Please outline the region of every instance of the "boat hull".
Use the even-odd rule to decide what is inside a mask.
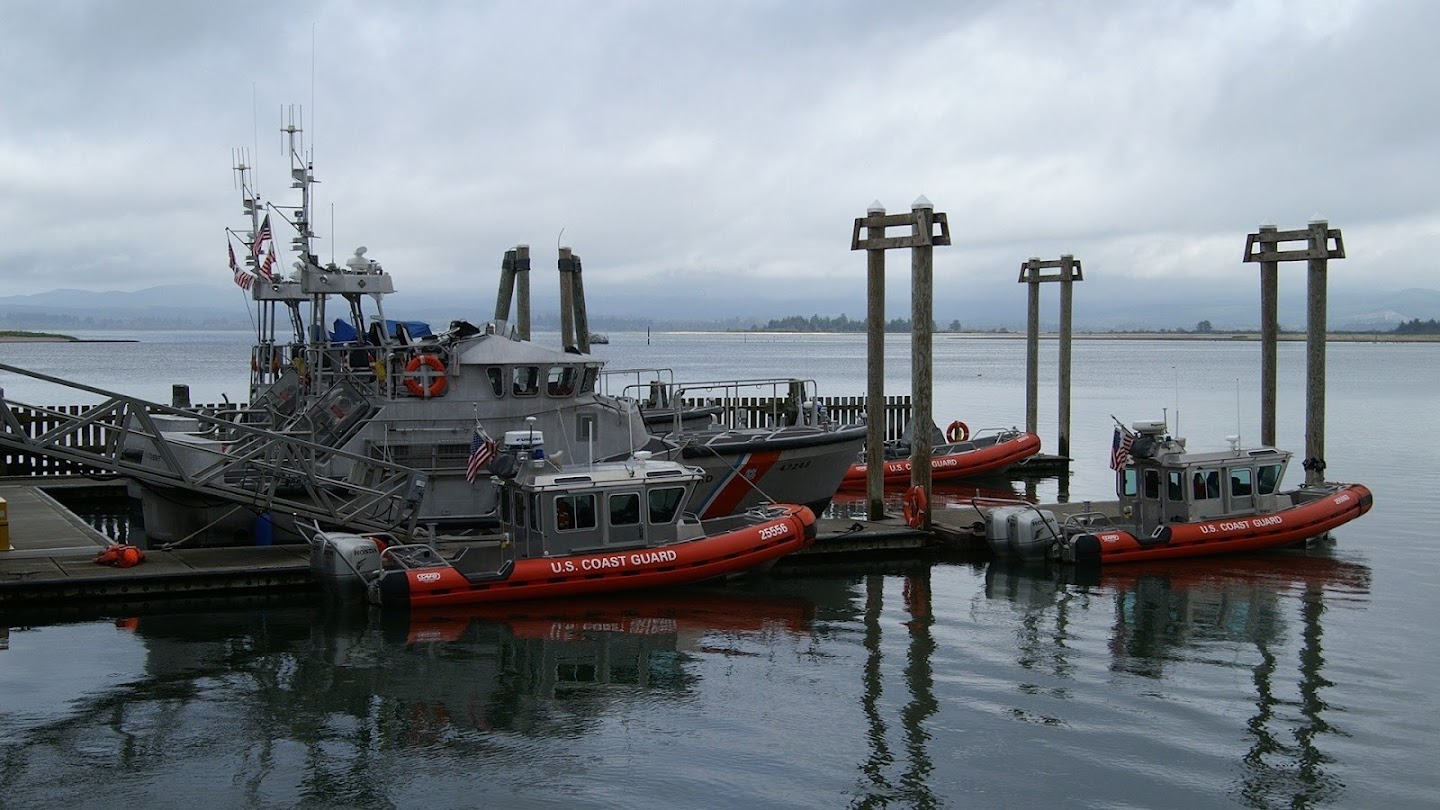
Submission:
[[[535,599],[563,598],[686,584],[751,570],[812,545],[816,535],[815,514],[805,506],[781,506],[782,515],[731,531],[659,547],[517,560],[505,575],[472,581],[454,567],[444,566],[384,571],[372,591],[372,600],[386,607],[429,608]]]
[[[682,447],[681,458],[685,463],[703,468],[705,476],[697,487],[693,509],[703,520],[740,512],[766,502],[802,504],[818,514],[825,510],[836,493],[848,467],[864,442],[864,427],[848,426],[832,431],[809,429],[784,429],[762,434],[756,439],[737,433],[733,441],[728,434],[702,442],[688,443]]]
[[[965,442],[942,445],[934,449],[931,460],[931,481],[945,481],[1001,472],[1039,452],[1041,445],[1039,437],[1030,433],[1021,433],[1011,438],[1002,439],[987,445]],[[885,461],[883,477],[885,485],[909,485],[913,463],[910,458]],[[860,463],[849,466],[841,484],[841,488],[854,489],[866,487],[868,464]]]
[[[1322,496],[1285,509],[1267,513],[1163,526],[1149,537],[1138,537],[1132,532],[1120,530],[1078,535],[1072,538],[1067,554],[1073,562],[1110,564],[1226,554],[1284,547],[1321,535],[1368,512],[1373,504],[1373,494],[1361,484],[1345,484]]]

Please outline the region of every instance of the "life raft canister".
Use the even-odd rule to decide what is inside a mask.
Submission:
[[[928,500],[923,487],[916,485],[910,487],[906,492],[903,499],[903,514],[906,524],[912,528],[919,529],[924,528],[928,514]]]
[[[946,431],[946,438],[949,443],[956,443],[968,440],[970,433],[968,426],[962,421],[956,420],[949,425]]]
[[[414,357],[406,364],[404,383],[406,388],[413,396],[425,398],[441,396],[447,388],[446,367],[442,360],[435,354],[421,354]],[[433,372],[428,387],[422,384],[421,376],[418,372],[422,365],[428,367]]]

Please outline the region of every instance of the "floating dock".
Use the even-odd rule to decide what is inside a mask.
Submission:
[[[126,570],[96,563],[94,558],[112,541],[45,490],[64,488],[119,495],[120,483],[98,483],[87,479],[47,480],[42,487],[31,478],[0,483],[0,495],[8,504],[11,550],[0,552],[0,610],[112,602],[137,603],[181,598],[278,594],[315,595],[321,588],[309,570],[307,544],[211,548],[147,549],[145,562]],[[937,552],[985,552],[984,537],[975,530],[982,517],[972,508],[949,507],[934,513],[932,531],[912,530],[898,515],[881,519],[821,518],[816,545],[781,560],[781,570],[789,572],[814,565],[890,555],[920,556]]]

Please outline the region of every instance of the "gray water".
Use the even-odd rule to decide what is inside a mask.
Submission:
[[[9,616],[7,648],[0,650],[0,806],[9,807],[731,807],[1009,806],[1148,807],[1437,807],[1440,707],[1432,688],[1439,661],[1433,456],[1440,439],[1440,344],[1331,344],[1328,349],[1328,477],[1367,483],[1376,494],[1375,510],[1311,551],[1111,569],[1086,582],[1066,568],[1013,568],[975,560],[893,562],[669,593],[408,619],[318,604],[193,605],[173,610]],[[1074,360],[1071,500],[1109,498],[1110,414],[1127,421],[1168,416],[1194,448],[1223,447],[1225,435],[1258,438],[1258,345],[1249,342],[1077,341]],[[173,382],[190,383],[195,402],[245,398],[245,335],[155,333],[136,344],[0,345],[0,360],[166,402]],[[615,366],[668,366],[691,378],[809,376],[830,396],[864,393],[864,336],[617,334],[597,351]],[[936,418],[982,428],[1024,424],[1024,341],[938,337],[935,344]],[[1303,451],[1304,347],[1281,345],[1279,444]],[[1040,435],[1055,438],[1054,343],[1042,345]],[[908,393],[908,343],[893,337],[887,352],[888,394]],[[50,404],[49,392],[0,374],[8,398]],[[1063,486],[1054,479],[1000,486],[1028,487],[1047,501]]]

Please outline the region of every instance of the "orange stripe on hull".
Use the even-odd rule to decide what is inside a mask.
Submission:
[[[1372,492],[1362,485],[1352,484],[1330,495],[1273,513],[1172,525],[1162,528],[1155,537],[1142,539],[1127,531],[1100,532],[1075,538],[1077,561],[1097,560],[1107,564],[1233,553],[1283,547],[1324,533],[1368,512],[1373,503]]]
[[[532,558],[517,561],[509,577],[472,584],[459,571],[449,567],[407,570],[403,586],[386,588],[382,579],[381,603],[404,602],[414,609],[528,599],[555,598],[685,584],[751,569],[812,545],[816,535],[814,513],[804,506],[791,506],[787,515],[746,528],[698,540],[652,548],[546,558]]]

